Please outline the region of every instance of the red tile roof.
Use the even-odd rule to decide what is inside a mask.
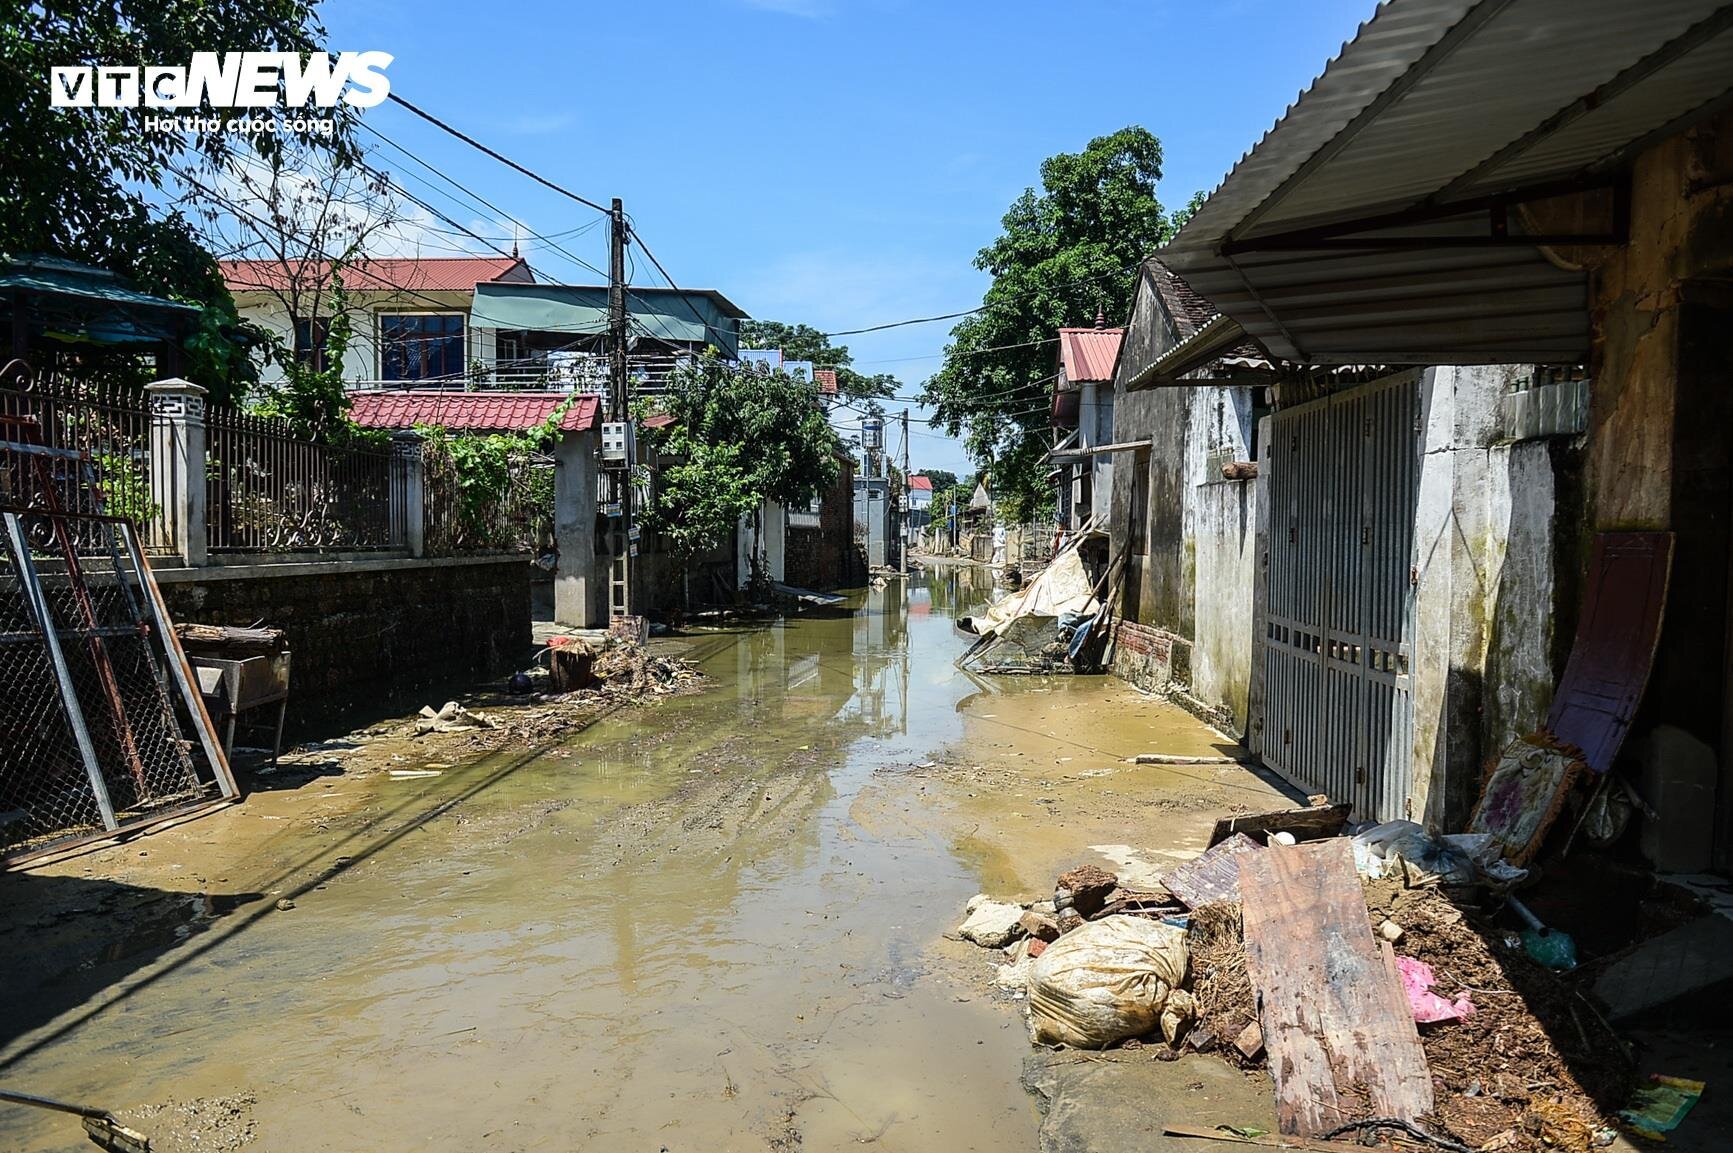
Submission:
[[[1107,381],[1112,379],[1114,367],[1124,332],[1123,328],[1060,328],[1059,333],[1061,366],[1068,381]]]
[[[530,283],[535,279],[527,263],[518,257],[488,257],[383,258],[362,260],[341,269],[346,289],[375,290],[472,291],[477,283],[495,281]],[[273,260],[219,260],[220,271],[231,291],[282,290],[299,281],[310,287],[322,283],[330,274],[330,261],[289,264]]]
[[[932,483],[931,478],[923,475],[913,475],[908,478],[908,489],[915,490],[932,491]]]
[[[429,390],[383,392],[367,391],[350,393],[352,419],[363,427],[401,429],[427,425],[466,431],[527,431],[545,422],[558,407],[572,398],[568,394],[553,392],[464,392]],[[601,397],[586,395],[577,397],[558,426],[564,431],[584,431],[594,427],[599,417]]]
[[[818,386],[821,395],[833,396],[839,394],[837,373],[835,369],[820,368],[814,370],[813,377]]]

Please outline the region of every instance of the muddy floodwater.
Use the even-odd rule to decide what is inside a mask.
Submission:
[[[1279,795],[1237,768],[1132,766],[1136,752],[1211,753],[1221,739],[1186,715],[1106,678],[968,678],[950,663],[968,644],[952,623],[991,594],[983,569],[952,567],[856,596],[851,612],[694,636],[689,654],[712,680],[706,692],[624,709],[554,746],[444,767],[435,777],[345,776],[338,765],[261,788],[242,805],[129,844],[0,880],[0,1084],[101,1105],[167,1130],[158,1148],[301,1150],[835,1150],[867,1142],[889,1150],[1035,1150],[1039,1115],[1019,1082],[1028,1048],[1016,1005],[988,989],[988,954],[948,939],[970,894],[1045,896],[1056,870],[1085,860],[1110,865],[1132,884],[1197,851],[1217,811],[1266,807]],[[30,1150],[87,1148],[71,1119],[0,1106],[0,1146]]]

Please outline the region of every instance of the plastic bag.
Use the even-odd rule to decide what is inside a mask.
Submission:
[[[1134,916],[1111,916],[1087,924],[1061,937],[1034,962],[1028,982],[1032,1039],[1037,1043],[1070,1045],[1079,1048],[1101,1048],[1116,1041],[1150,1032],[1159,1024],[1170,995],[1185,980],[1188,958],[1183,930]]]

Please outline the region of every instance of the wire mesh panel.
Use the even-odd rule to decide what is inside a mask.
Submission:
[[[49,514],[7,512],[0,570],[0,684],[0,813],[0,849],[9,855],[36,850],[84,833],[122,828],[170,810],[233,791],[209,741],[196,705],[178,657],[140,565],[142,557],[119,522]],[[85,550],[80,543],[103,540],[106,549]]]
[[[31,589],[23,573],[12,534],[0,532],[0,852],[58,833],[73,833],[104,828],[104,817],[67,713],[51,653],[36,618]]]

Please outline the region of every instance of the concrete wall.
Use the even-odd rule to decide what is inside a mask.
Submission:
[[[441,702],[450,692],[507,674],[527,659],[531,642],[528,565],[522,556],[417,560],[393,559],[235,564],[207,568],[155,570],[171,614],[176,621],[243,626],[261,622],[286,630],[293,657],[288,729],[297,736],[336,732],[380,714],[387,707]]]
[[[1415,513],[1415,617],[1411,668],[1414,718],[1412,813],[1457,828],[1475,801],[1483,763],[1517,735],[1533,731],[1544,721],[1575,621],[1574,551],[1566,554],[1560,542],[1573,540],[1580,438],[1564,437],[1512,442],[1501,439],[1498,398],[1530,378],[1527,367],[1482,366],[1429,368],[1420,384],[1424,428],[1418,503]]]
[[[555,490],[554,533],[560,561],[554,577],[554,618],[557,623],[578,627],[601,627],[607,621],[607,559],[599,554],[596,541],[599,473],[599,439],[596,431],[563,433],[555,447]]]
[[[1249,719],[1249,700],[1254,642],[1254,584],[1260,528],[1256,515],[1255,480],[1216,480],[1195,488],[1196,596],[1194,649],[1191,660],[1191,695],[1231,717],[1231,731],[1243,734]]]

